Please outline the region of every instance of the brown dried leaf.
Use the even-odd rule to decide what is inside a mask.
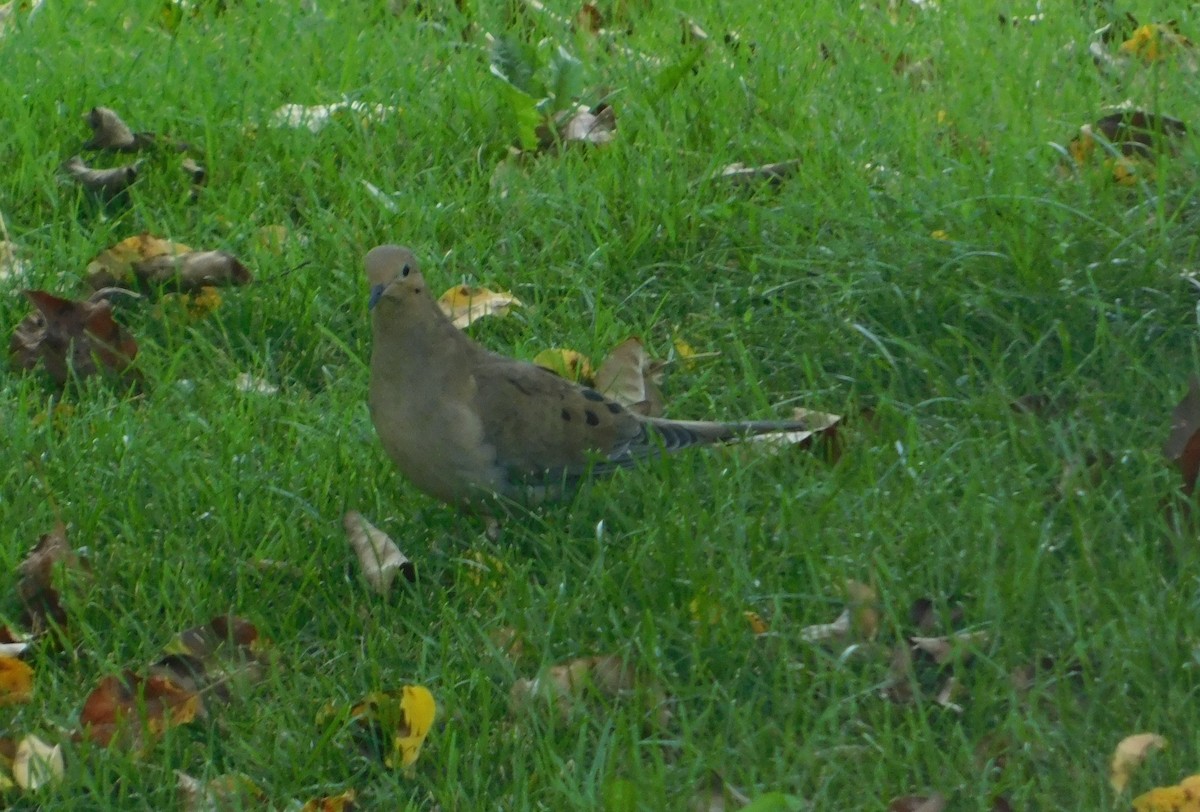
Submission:
[[[232,615],[223,615],[212,618],[208,623],[183,630],[164,649],[166,655],[151,666],[148,673],[153,677],[164,677],[190,693],[205,692],[223,701],[230,701],[233,686],[254,684],[262,680],[267,673],[269,662],[263,651],[257,628],[250,622]]]
[[[108,676],[87,697],[81,713],[79,738],[107,747],[116,744],[121,748],[140,749],[150,746],[168,727],[190,723],[202,709],[199,695],[184,688],[165,676],[140,677],[132,672],[126,672],[122,677]]]
[[[177,788],[184,812],[225,812],[235,810],[265,809],[268,797],[248,776],[238,773],[220,775],[206,781],[202,781],[177,770]]]
[[[401,574],[410,582],[415,581],[415,567],[388,536],[369,522],[358,511],[351,511],[344,515],[343,524],[348,541],[358,558],[364,577],[375,592],[381,595],[387,595],[397,574]]]
[[[1163,454],[1180,469],[1183,479],[1182,489],[1185,495],[1190,495],[1194,492],[1197,479],[1200,474],[1200,378],[1193,376],[1189,382],[1188,393],[1173,411],[1171,429],[1163,448]]]
[[[159,238],[145,232],[124,240],[104,250],[89,262],[86,271],[87,282],[94,290],[114,286],[131,287],[135,284],[136,278],[133,269],[134,263],[161,256],[178,256],[192,252],[190,246]]]
[[[651,359],[639,337],[631,337],[615,347],[599,367],[595,376],[595,389],[634,411],[647,417],[659,417],[663,415],[665,403],[660,388],[665,362]]]
[[[33,690],[33,670],[28,664],[14,657],[0,656],[0,707],[11,705],[31,702]]]
[[[988,638],[988,634],[984,631],[964,632],[942,637],[924,637],[916,636],[910,637],[910,642],[915,650],[930,656],[935,664],[941,665],[960,657],[969,656],[974,645],[984,643]]]
[[[517,711],[529,710],[537,701],[550,701],[563,719],[568,718],[580,699],[591,689],[601,696],[609,698],[620,698],[632,693],[638,686],[638,676],[635,668],[616,655],[579,658],[553,667],[537,678],[517,680],[509,693],[513,709]],[[670,718],[661,691],[656,688],[650,692],[654,699],[659,723],[664,724]]]
[[[1079,134],[1067,147],[1076,164],[1083,165],[1096,150],[1098,139],[1103,143],[1102,153],[1108,155],[1111,150],[1117,150],[1123,157],[1153,159],[1157,153],[1174,154],[1180,141],[1188,133],[1187,125],[1181,120],[1168,116],[1136,109],[1118,111],[1104,116],[1092,124],[1081,127]]]
[[[59,521],[50,532],[41,536],[34,547],[18,567],[19,580],[17,591],[24,608],[21,622],[35,634],[41,634],[53,627],[63,628],[67,623],[67,615],[61,604],[60,594],[53,584],[53,576],[57,567],[76,572],[83,570],[80,560],[73,551],[67,538],[65,525]]]
[[[106,199],[112,199],[121,193],[136,180],[138,173],[138,164],[134,164],[108,169],[94,169],[88,166],[80,156],[76,155],[66,161],[62,166],[63,171],[86,189]]]
[[[10,343],[9,352],[12,365],[19,370],[30,371],[41,361],[56,382],[62,386],[74,375],[82,379],[101,372],[126,373],[137,352],[137,344],[112,318],[110,304],[95,294],[89,301],[75,301],[61,298],[44,291],[26,290],[25,294],[38,310],[17,325]]]
[[[177,256],[162,255],[132,264],[133,273],[142,284],[152,286],[166,286],[182,292],[195,291],[205,287],[244,285],[252,281],[253,275],[234,255],[221,251],[195,251]]]
[[[572,30],[583,32],[594,36],[600,33],[604,26],[603,16],[596,4],[592,2],[584,2],[574,16],[572,20]]]

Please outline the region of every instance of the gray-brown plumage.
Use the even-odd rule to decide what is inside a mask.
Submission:
[[[606,472],[692,445],[718,443],[767,432],[804,430],[801,421],[720,423],[641,417],[601,394],[537,366],[488,351],[451,324],[430,293],[410,249],[385,244],[370,251],[365,260],[373,328],[369,399],[372,420],[386,451],[404,475],[421,490],[447,503],[468,504],[493,494],[526,502],[557,493],[582,476]]]

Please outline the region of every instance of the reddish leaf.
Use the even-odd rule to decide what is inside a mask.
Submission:
[[[67,615],[61,604],[60,594],[53,584],[53,574],[55,566],[60,564],[67,569],[81,569],[80,560],[74,553],[67,538],[65,524],[58,522],[51,532],[43,535],[18,568],[19,579],[17,591],[24,607],[21,623],[36,634],[41,634],[51,627],[62,627],[66,625]]]
[[[1189,496],[1194,491],[1197,479],[1200,474],[1200,378],[1193,376],[1189,382],[1189,391],[1182,401],[1176,406],[1172,414],[1172,425],[1170,433],[1163,447],[1164,454],[1179,467],[1183,477],[1182,491]]]
[[[87,698],[80,716],[81,738],[106,747],[116,742],[121,746],[141,747],[153,743],[169,726],[191,722],[200,711],[200,697],[164,676],[142,677],[127,671],[122,677],[110,676],[103,679]]]
[[[91,300],[77,301],[61,298],[45,291],[26,290],[25,294],[38,310],[18,324],[10,343],[10,361],[16,368],[27,371],[32,370],[40,360],[58,385],[63,385],[74,375],[81,379],[103,372],[125,374],[138,351],[136,342],[112,318],[111,305],[97,294]]]

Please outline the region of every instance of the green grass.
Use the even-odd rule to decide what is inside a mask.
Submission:
[[[664,94],[655,69],[618,54],[587,53],[551,21],[533,31],[581,54],[587,85],[617,108],[615,144],[534,160],[501,197],[488,180],[514,133],[479,39],[464,45],[453,2],[394,15],[380,2],[240,3],[185,19],[173,37],[157,24],[160,2],[49,4],[0,40],[8,93],[0,95],[0,213],[33,269],[0,297],[0,324],[9,330],[26,314],[25,285],[76,295],[89,258],[141,230],[238,255],[258,276],[203,322],[158,322],[150,305],[121,306],[117,315],[139,339],[147,392],[134,400],[94,385],[69,393],[73,416],[43,421],[53,391],[45,378],[1,372],[0,571],[9,572],[59,516],[89,553],[96,579],[68,596],[73,650],[35,649],[36,697],[30,705],[0,709],[0,736],[74,726],[86,692],[105,675],[151,663],[176,632],[228,611],[255,622],[281,659],[271,676],[204,721],[174,730],[148,755],[70,750],[66,780],[19,808],[175,809],[175,775],[249,774],[276,804],[357,788],[366,809],[601,809],[614,781],[631,781],[646,809],[682,809],[714,770],[749,796],[785,790],[813,809],[883,810],[891,796],[941,790],[969,810],[1002,793],[1018,808],[1099,809],[1112,804],[1106,760],[1123,735],[1153,729],[1172,741],[1134,780],[1137,791],[1197,772],[1195,530],[1171,531],[1160,507],[1178,480],[1158,452],[1196,359],[1196,290],[1183,276],[1196,268],[1199,182],[1194,136],[1143,185],[1118,187],[1102,167],[1064,176],[1054,147],[1123,98],[1200,126],[1196,77],[1170,65],[1104,80],[1085,51],[1104,10],[1051,9],[1040,25],[1001,28],[989,3],[889,17],[853,3],[762,4],[700,0],[682,5],[714,38],[711,55]],[[878,424],[858,421],[836,466],[807,454],[690,453],[594,484],[572,501],[509,520],[501,542],[405,485],[380,449],[365,407],[369,334],[360,257],[381,241],[413,245],[436,289],[465,280],[513,290],[529,307],[471,330],[488,347],[522,357],[563,345],[597,356],[633,333],[664,357],[675,335],[720,357],[691,368],[672,366],[666,388],[671,417],[785,417],[793,404],[853,415],[870,405]],[[805,643],[800,630],[841,612],[844,580],[874,581],[881,603],[880,645],[913,633],[908,607],[924,596],[989,638],[956,668],[963,712],[881,699],[889,655]],[[132,127],[187,140],[202,152],[211,180],[196,204],[169,159],[148,165],[124,208],[99,209],[56,172],[89,135],[80,116],[98,103],[115,108]],[[440,714],[411,777],[388,770],[321,734],[313,719],[322,705],[412,682],[431,688]],[[510,685],[565,659],[612,652],[638,665],[646,697],[585,702],[571,719],[509,713]],[[362,585],[340,524],[354,508],[385,529],[417,564],[419,581],[382,600]],[[379,123],[339,122],[318,134],[269,126],[280,104],[326,104],[344,97],[401,108]],[[654,2],[635,6],[630,47],[678,64],[678,8]],[[739,190],[702,180],[730,162],[762,163],[798,156],[804,168],[777,189]],[[1195,10],[1146,1],[1117,7],[1200,35]],[[1011,687],[1010,672],[1044,655],[1055,659],[1026,694]],[[1009,403],[1028,393],[1052,396],[1056,407],[1040,416],[1013,413]],[[255,241],[258,228],[284,223],[295,238],[276,254]],[[924,84],[891,71],[899,52],[934,65]],[[232,381],[246,371],[282,387],[274,397],[237,392]],[[521,634],[525,653],[514,663],[489,638],[503,626]],[[654,685],[669,694],[673,719],[664,729],[648,721]],[[503,574],[472,582],[476,551],[502,562]],[[0,617],[18,614],[14,575],[0,582]],[[1093,482],[1077,467],[1101,452],[1113,458]],[[503,31],[503,15],[482,9],[471,16],[484,30]],[[393,213],[366,194],[362,179],[396,196]],[[741,612],[759,611],[772,630],[754,639]],[[690,602],[719,606],[717,623],[696,623]],[[732,55],[719,42],[726,29],[739,30],[744,48]],[[297,563],[297,573],[255,569],[262,558]],[[979,756],[998,737],[1006,747],[1003,762]]]

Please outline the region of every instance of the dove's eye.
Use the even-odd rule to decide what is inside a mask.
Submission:
[[[401,277],[407,277],[410,272],[410,266],[406,264],[401,268]]]

